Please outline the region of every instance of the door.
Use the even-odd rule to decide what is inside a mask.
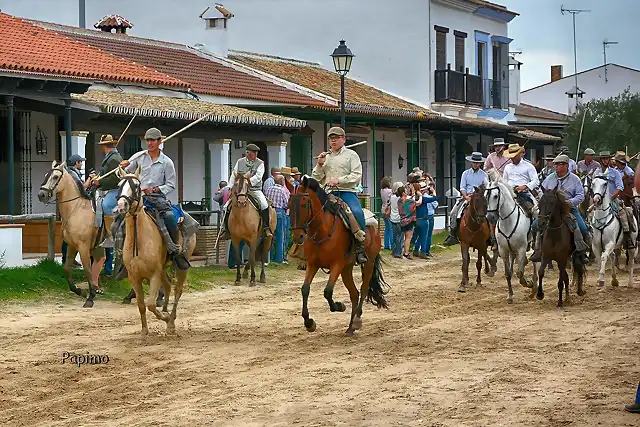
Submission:
[[[311,166],[311,135],[293,135],[291,138],[290,149],[291,167],[297,167],[303,175],[306,174],[311,176],[310,164]]]
[[[375,178],[378,191],[380,188],[380,183],[384,176],[386,176],[385,161],[387,153],[390,155],[391,154],[386,142],[382,141],[376,141],[376,156],[375,160],[376,168],[376,174]],[[381,212],[381,199],[379,198],[379,194],[372,194],[371,197],[373,197],[375,201],[375,205],[373,207],[374,212]]]

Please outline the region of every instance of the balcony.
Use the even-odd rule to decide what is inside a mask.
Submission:
[[[479,76],[469,74],[468,67],[464,73],[452,70],[449,63],[446,70],[435,70],[435,97],[434,102],[439,102],[461,104],[483,108],[487,108],[508,109],[508,87],[505,88],[501,87],[500,82],[489,79],[483,79]]]

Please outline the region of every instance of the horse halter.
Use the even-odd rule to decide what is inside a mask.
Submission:
[[[604,198],[605,194],[607,190],[607,186],[605,184],[604,188],[605,188],[603,192],[601,193],[592,191],[593,195],[594,199],[595,197],[596,196],[600,196],[601,202]],[[593,178],[593,181],[598,180],[602,180],[608,183],[608,178],[601,176],[597,176]]]
[[[126,175],[121,178],[121,180],[129,184],[129,188],[131,189],[132,195],[130,196],[122,194],[123,189],[125,185],[120,185],[117,193],[116,200],[124,199],[130,205],[128,210],[130,213],[133,208],[134,203],[138,203],[138,207],[140,205],[142,196],[141,186],[141,182],[139,178],[134,175]]]
[[[313,207],[311,202],[309,192],[297,193],[291,194],[290,199],[292,208],[291,211],[297,213],[292,218],[292,223],[290,228],[293,230],[302,230],[306,236],[308,235],[309,227],[314,220],[323,212],[326,205],[329,201],[328,199],[319,211],[314,214]],[[319,241],[315,240],[317,232],[312,236],[309,236],[309,239],[318,245],[329,239],[332,235],[337,223],[337,218],[334,218],[334,223],[332,229],[327,236]],[[301,213],[305,208],[308,212],[306,221],[301,225],[299,219]],[[307,197],[303,204],[303,197]]]
[[[62,180],[64,173],[64,165],[62,171],[56,167],[52,168],[46,173],[43,181],[40,186],[39,190],[46,192],[48,198],[50,199],[53,195],[55,190]],[[50,189],[45,186],[55,171],[60,172],[60,175]],[[46,202],[47,205],[58,203],[67,203],[81,198],[83,195],[79,195],[70,199],[62,201],[57,201],[57,200]]]
[[[248,179],[246,179],[243,175],[239,175],[241,177],[243,184],[241,188],[235,193],[236,203],[235,201],[235,206],[239,208],[241,207],[243,208],[247,206],[248,200],[248,192],[247,188],[249,187],[247,183]],[[237,186],[239,181],[234,182],[234,190]],[[233,194],[233,188],[232,190],[232,196]],[[242,201],[239,199],[242,197]]]

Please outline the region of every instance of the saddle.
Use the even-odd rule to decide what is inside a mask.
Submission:
[[[325,204],[324,210],[333,214],[338,217],[349,231],[353,232],[356,225],[355,223],[352,227],[351,218],[348,213],[350,209],[347,203],[338,197],[332,194],[328,194],[328,198],[329,202]],[[378,224],[377,220],[372,212],[366,209],[363,209],[365,216],[365,226],[377,226]],[[353,221],[356,222],[355,217],[353,217]],[[364,231],[366,234],[366,228]]]

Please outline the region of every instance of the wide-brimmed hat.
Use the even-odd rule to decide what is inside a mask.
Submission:
[[[494,138],[493,146],[500,145],[505,145],[507,144],[504,139],[505,138]]]
[[[556,157],[555,158],[553,162],[555,163],[553,164],[564,163],[569,164],[570,157],[565,154],[561,154]]]
[[[291,176],[292,174],[292,168],[288,167],[281,167],[280,169],[280,173],[285,176]]]
[[[259,152],[260,150],[260,148],[255,144],[251,143],[246,146],[246,151],[250,151]]]
[[[507,150],[504,151],[503,156],[507,158],[512,158],[519,154],[524,153],[525,151],[524,147],[520,146],[520,145],[516,143],[514,144],[510,144]]]
[[[544,159],[547,161],[552,161],[556,159],[554,158],[558,157],[554,154],[548,154],[546,155],[545,155]]]
[[[616,161],[620,162],[625,164],[629,162],[629,159],[624,152],[619,151],[613,156],[613,160]]]
[[[570,154],[570,151],[568,147],[566,146],[561,146],[557,148],[556,153],[557,154]]]
[[[599,158],[606,158],[610,159],[612,157],[610,151],[606,150],[602,151],[600,151],[598,155]]]
[[[302,175],[298,168],[296,167],[292,167],[291,170],[291,175],[293,176],[298,175]]]
[[[157,140],[162,138],[163,136],[160,130],[156,128],[151,128],[146,131],[144,138],[146,140]]]
[[[586,149],[585,149],[583,154],[586,155],[595,155],[595,151],[589,148],[588,148]]]
[[[475,163],[481,163],[485,162],[486,158],[483,157],[481,152],[473,152],[471,156],[466,156],[465,159],[470,162]]]
[[[114,140],[112,135],[110,134],[103,134],[100,139],[100,141],[96,144],[100,145],[115,144],[119,141],[118,140]]]

